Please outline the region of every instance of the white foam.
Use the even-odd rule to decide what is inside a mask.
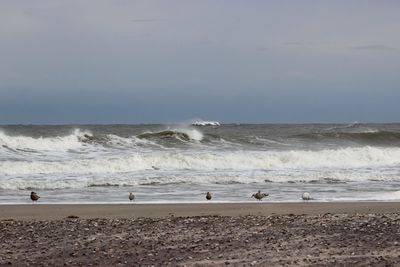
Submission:
[[[155,146],[159,148],[163,148],[163,146],[152,141],[151,140],[138,138],[135,136],[128,137],[126,138],[111,134],[107,135],[108,140],[108,144],[114,147],[125,148],[130,148],[134,147],[137,148],[137,146],[144,146],[148,145]]]
[[[209,121],[198,120],[194,121],[190,124],[197,126],[220,126],[220,123],[216,121]]]
[[[371,196],[371,199],[376,200],[389,200],[393,201],[396,200],[400,200],[400,191],[392,191],[394,192],[390,192],[376,193]]]
[[[333,150],[311,151],[257,151],[251,152],[247,151],[231,152],[188,152],[184,153],[176,152],[136,153],[129,156],[114,156],[110,158],[102,157],[91,159],[68,160],[59,162],[48,161],[35,161],[31,162],[21,161],[0,161],[0,175],[36,174],[41,173],[47,174],[54,173],[75,174],[108,173],[128,172],[142,170],[150,170],[154,166],[163,170],[172,170],[176,171],[187,170],[213,171],[218,170],[244,171],[261,170],[272,170],[285,172],[289,170],[316,170],[337,169],[372,168],[388,166],[398,166],[400,162],[400,148],[385,148],[364,147],[360,148],[349,148]]]
[[[191,140],[200,141],[203,139],[203,135],[199,130],[195,129],[186,128],[182,128],[180,129],[175,129],[174,131],[178,132],[182,132],[188,135]]]
[[[27,136],[10,136],[0,131],[0,147],[6,146],[12,149],[27,150],[50,151],[66,151],[70,149],[77,149],[82,147],[82,142],[80,142],[80,138],[83,138],[85,134],[91,134],[88,132],[83,132],[77,128],[72,134],[67,136],[47,137],[43,137],[35,138]]]

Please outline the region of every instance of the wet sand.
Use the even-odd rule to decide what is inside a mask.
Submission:
[[[322,203],[306,203],[202,204],[171,204],[93,205],[0,205],[0,265],[33,266],[194,266],[367,266],[400,266],[400,203],[390,202]]]
[[[75,215],[85,219],[102,218],[133,218],[142,217],[157,218],[174,215],[175,216],[202,216],[209,215],[232,216],[255,215],[294,214],[302,214],[313,215],[329,213],[338,214],[344,213],[351,214],[360,213],[364,214],[375,213],[385,213],[400,212],[400,202],[306,202],[284,203],[270,203],[261,201],[252,203],[215,203],[211,202],[207,203],[179,204],[138,204],[134,203],[124,204],[57,204],[53,205],[49,204],[7,205],[0,205],[0,220],[8,219],[25,220],[38,219],[36,220],[62,219],[70,215]]]

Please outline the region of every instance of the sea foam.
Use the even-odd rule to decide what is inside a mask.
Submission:
[[[76,149],[81,148],[83,144],[81,140],[85,135],[89,135],[92,133],[75,129],[72,134],[66,136],[46,137],[40,137],[36,138],[27,136],[12,136],[8,135],[3,132],[0,132],[0,147],[7,147],[11,149],[21,150],[25,150],[27,149],[31,150],[52,151],[65,151],[71,149]]]
[[[195,120],[197,121],[193,121],[191,124],[195,126],[220,126],[220,123],[216,121],[209,121]]]
[[[53,173],[76,174],[107,173],[129,172],[143,170],[150,170],[155,167],[164,170],[201,170],[205,171],[220,170],[233,170],[237,171],[248,170],[264,170],[295,169],[299,170],[328,168],[337,169],[392,166],[400,164],[400,148],[385,148],[364,147],[360,148],[348,148],[333,150],[311,151],[278,151],[262,152],[258,151],[250,152],[225,152],[217,153],[205,152],[187,153],[160,152],[147,154],[135,153],[129,156],[104,158],[71,160],[59,162],[36,161],[32,162],[20,161],[0,161],[0,175],[14,175],[43,173],[48,174]]]

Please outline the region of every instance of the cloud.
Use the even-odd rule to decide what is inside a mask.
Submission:
[[[361,50],[378,51],[391,51],[398,50],[394,47],[393,47],[385,45],[379,45],[375,44],[373,45],[364,45],[352,46],[351,49],[357,50]]]

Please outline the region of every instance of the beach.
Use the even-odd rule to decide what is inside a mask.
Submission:
[[[400,80],[398,70],[400,66],[400,1],[175,1],[0,1],[0,266],[170,266],[187,267],[216,266],[400,266]]]
[[[295,124],[147,125],[6,125],[0,127],[0,241],[0,265],[29,266],[289,266],[382,266],[400,265],[400,182],[398,178],[400,162],[400,124]],[[259,190],[269,196],[258,202],[252,195]],[[30,197],[32,190],[41,198],[34,205]],[[307,202],[301,199],[305,192],[313,199]],[[211,193],[212,201],[206,201],[206,192]],[[136,200],[131,203],[128,197],[132,193]]]
[[[256,202],[250,203],[163,204],[79,205],[60,204],[56,205],[39,204],[23,205],[0,205],[0,265],[25,266],[182,266],[372,266],[394,266],[400,264],[400,202],[344,202],[276,203]]]

